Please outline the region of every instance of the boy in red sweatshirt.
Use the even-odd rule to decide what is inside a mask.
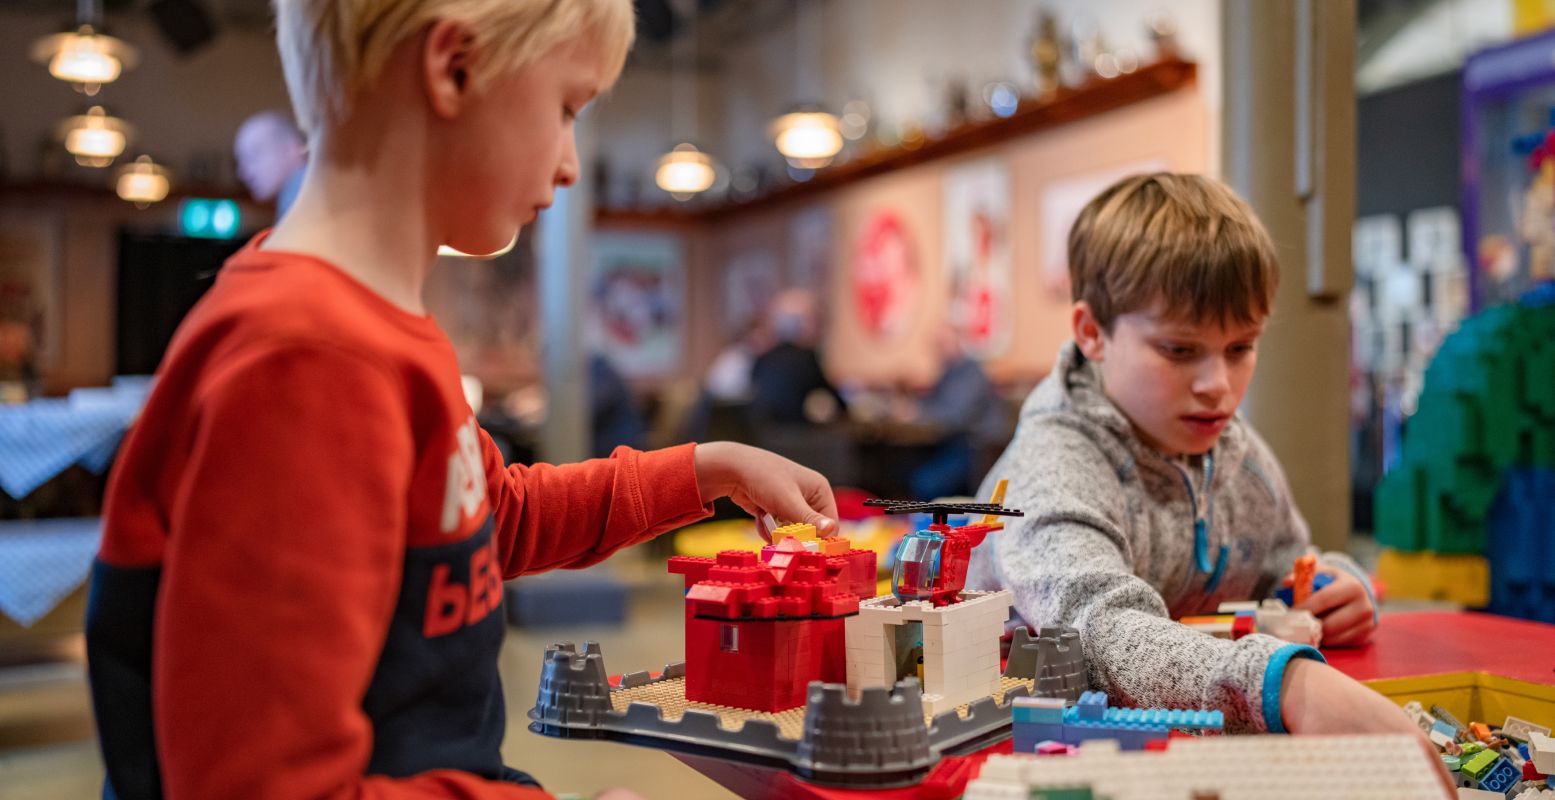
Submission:
[[[311,137],[308,175],[286,219],[235,255],[174,337],[154,391],[112,475],[88,618],[89,667],[110,798],[543,797],[531,780],[503,764],[504,705],[496,660],[503,636],[502,579],[549,569],[582,566],[704,516],[713,498],[728,495],[752,513],[835,528],[832,494],[820,475],[764,451],[724,442],[642,453],[621,447],[608,459],[563,466],[506,467],[463,399],[454,350],[422,305],[421,288],[441,243],[469,253],[496,251],[578,176],[572,121],[585,104],[615,81],[633,36],[631,0],[277,0],[278,41],[294,107]]]

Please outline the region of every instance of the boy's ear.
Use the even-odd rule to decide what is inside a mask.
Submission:
[[[471,83],[470,69],[473,61],[474,34],[467,24],[457,20],[439,19],[430,26],[424,41],[422,59],[424,83],[431,108],[439,117],[452,118],[458,114],[468,96]]]
[[[1073,337],[1078,348],[1087,359],[1094,362],[1099,362],[1103,360],[1105,345],[1104,331],[1088,303],[1082,300],[1076,302],[1072,311],[1072,327]]]

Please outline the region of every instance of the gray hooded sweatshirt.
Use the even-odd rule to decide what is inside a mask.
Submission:
[[[1010,480],[1004,504],[1025,511],[973,551],[968,588],[1013,590],[1018,615],[1032,625],[1067,625],[1080,631],[1092,687],[1107,691],[1117,706],[1222,709],[1228,731],[1284,731],[1278,698],[1285,666],[1291,657],[1322,658],[1316,650],[1257,633],[1234,641],[1211,637],[1172,621],[1186,615],[1215,613],[1221,601],[1268,598],[1299,556],[1311,551],[1307,525],[1293,504],[1283,471],[1265,443],[1240,417],[1232,420],[1208,456],[1189,459],[1168,457],[1141,442],[1125,415],[1102,392],[1099,372],[1071,342],[1062,347],[1055,368],[1024,402],[1017,431],[978,494],[987,498],[997,478]],[[1356,563],[1341,553],[1321,556],[1326,565],[1351,571],[1370,587]]]

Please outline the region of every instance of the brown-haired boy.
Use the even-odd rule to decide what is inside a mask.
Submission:
[[[1215,639],[1171,621],[1179,616],[1214,612],[1222,600],[1267,597],[1310,545],[1307,525],[1293,503],[1282,470],[1266,444],[1236,413],[1257,364],[1257,346],[1279,278],[1272,242],[1250,208],[1223,184],[1200,176],[1162,173],[1122,179],[1089,202],[1072,228],[1069,241],[1074,341],[1063,346],[1054,369],[1025,402],[1015,437],[990,475],[1010,479],[1007,502],[1028,512],[975,551],[969,587],[1013,589],[1019,614],[1031,624],[1073,626],[1080,631],[1090,666],[1090,682],[1126,705],[1223,709],[1230,731],[1313,732],[1416,731],[1412,723],[1391,702],[1326,665],[1316,649],[1256,634],[1234,641]],[[1363,641],[1375,625],[1374,601],[1360,568],[1342,553],[1321,556],[1334,581],[1301,604],[1322,619],[1324,643],[1340,645]]]
[[[578,175],[572,123],[580,109],[615,80],[633,36],[631,0],[276,0],[279,45],[297,115],[310,133],[310,166],[295,204],[274,231],[262,234],[232,259],[177,333],[111,482],[88,619],[90,676],[111,798],[542,797],[531,780],[503,764],[500,748],[506,725],[497,658],[504,632],[501,579],[554,568],[583,566],[705,515],[712,498],[728,495],[752,512],[834,528],[835,502],[820,475],[764,451],[720,442],[645,453],[621,448],[611,458],[564,466],[507,467],[465,404],[453,348],[422,306],[421,288],[440,244],[475,253],[498,250]]]

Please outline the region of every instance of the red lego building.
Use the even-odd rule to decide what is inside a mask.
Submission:
[[[685,632],[686,698],[693,701],[763,711],[778,711],[805,705],[807,685],[813,680],[840,683],[847,681],[843,618],[857,614],[860,601],[875,596],[876,556],[872,551],[853,549],[845,539],[832,539],[806,544],[790,536],[757,552],[725,550],[714,559],[685,556],[670,559],[669,572],[684,575],[687,590]]]

